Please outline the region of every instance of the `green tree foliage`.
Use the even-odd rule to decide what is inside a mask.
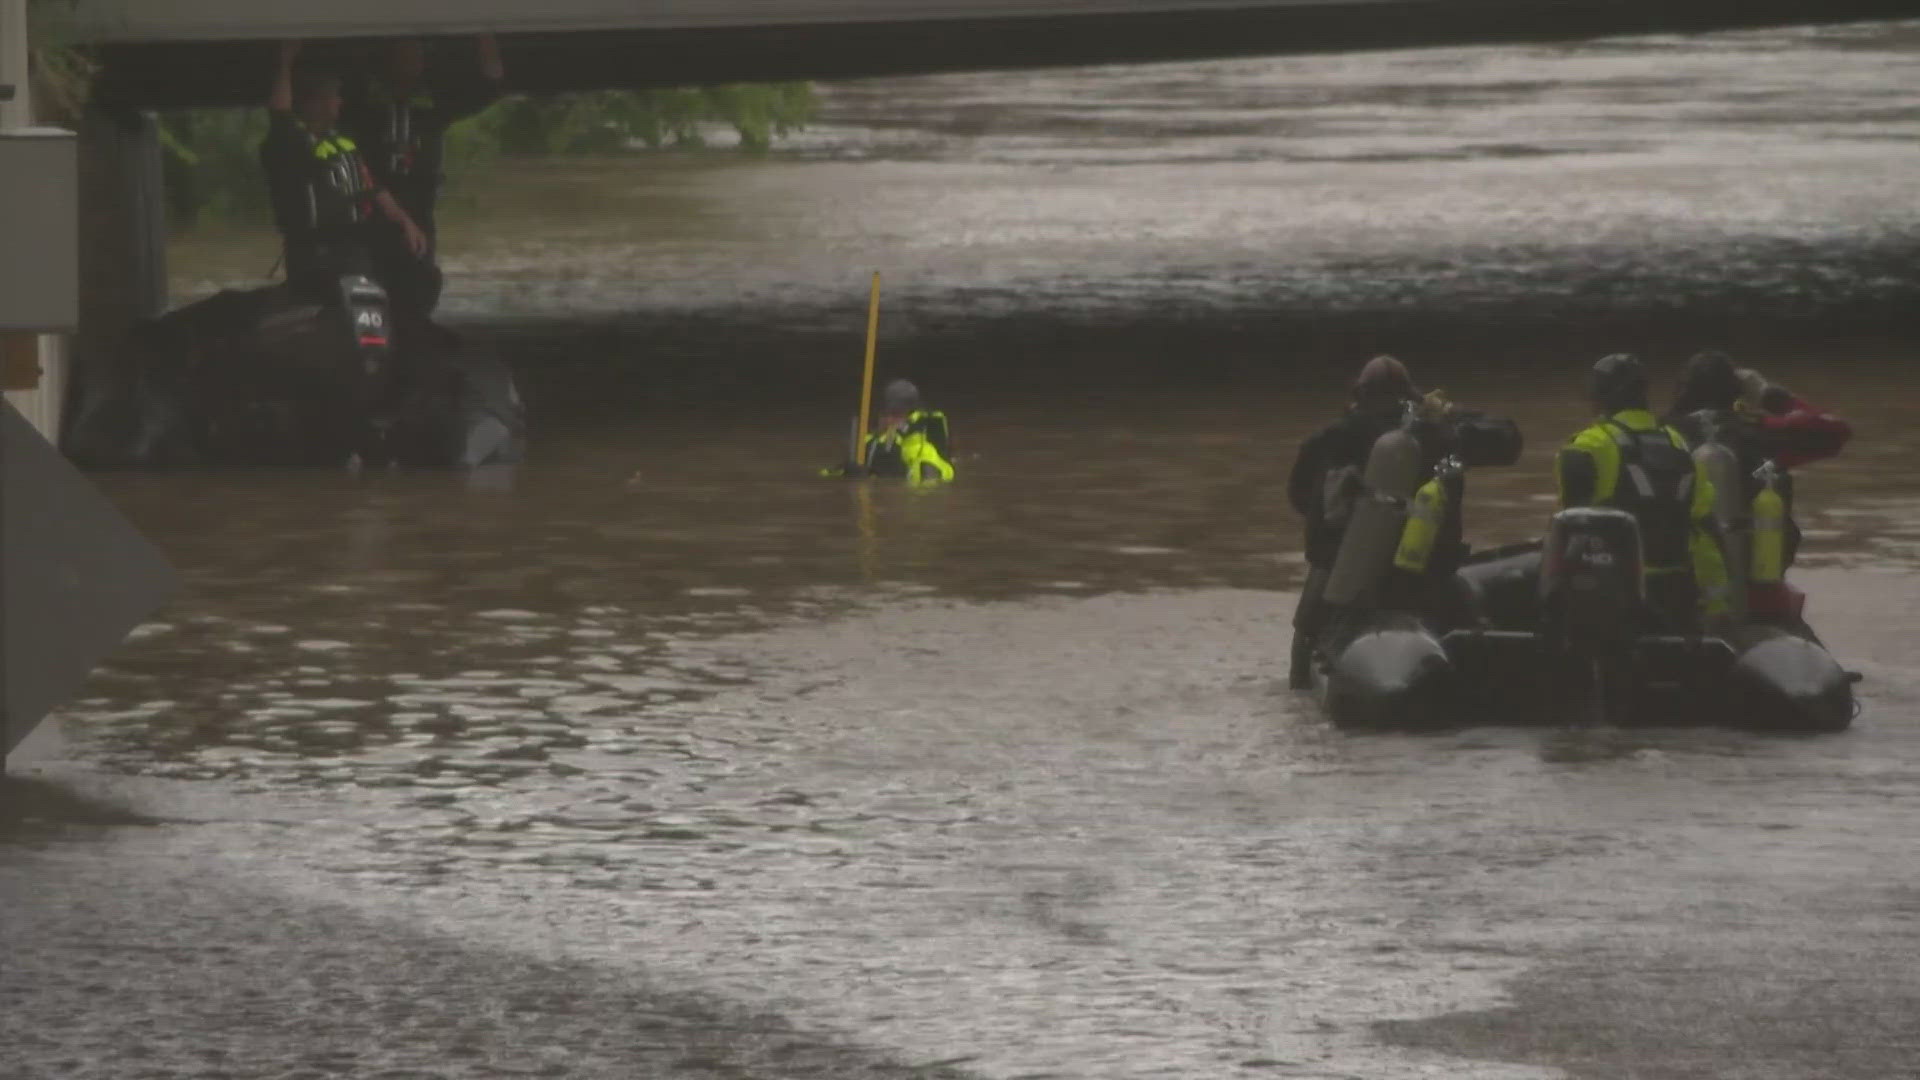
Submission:
[[[159,127],[164,154],[162,164],[170,218],[175,228],[192,228],[203,215],[217,219],[250,220],[264,216],[269,201],[257,154],[268,129],[265,109],[208,109],[173,112],[161,116]]]
[[[95,70],[91,57],[75,45],[74,0],[28,0],[29,61],[34,109],[39,118],[69,124],[76,121],[85,106],[88,88]]]
[[[776,138],[802,128],[814,115],[818,101],[810,84],[790,83],[644,91],[605,91],[538,97],[511,96],[449,130],[445,155],[450,187],[497,155],[542,156],[623,152],[636,149],[691,149],[706,146],[704,133],[716,126],[733,128],[741,151],[765,152]],[[185,110],[162,117],[169,205],[177,226],[190,227],[201,216],[246,220],[263,217],[268,202],[256,155],[267,126],[263,110]]]

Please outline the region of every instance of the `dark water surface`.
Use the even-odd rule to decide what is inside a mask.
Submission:
[[[1911,815],[1920,780],[1913,641],[1920,582],[1920,483],[1913,461],[1920,29],[1910,25],[1593,44],[899,80],[828,88],[825,121],[776,155],[509,165],[448,228],[449,312],[520,360],[537,427],[532,460],[510,474],[109,476],[101,483],[185,573],[189,593],[142,628],[16,767],[137,806],[158,824],[15,828],[0,846],[0,911],[22,949],[0,956],[0,1034],[19,1076],[904,1076],[925,1065],[990,1077],[1908,1076],[1919,987]],[[1581,423],[1580,369],[1604,351],[1638,347],[1665,370],[1700,346],[1727,346],[1856,424],[1855,445],[1803,475],[1804,584],[1817,628],[1868,679],[1855,731],[1801,742],[1706,731],[1475,730],[1419,740],[1341,737],[1283,683],[1301,537],[1281,490],[1295,444],[1337,410],[1346,373],[1374,349],[1399,350],[1425,382],[1519,419],[1531,444],[1521,465],[1474,476],[1470,531],[1486,544],[1533,536],[1547,515],[1551,447]],[[930,493],[822,480],[854,398],[867,273],[886,273],[882,369],[913,374],[954,416],[963,482]],[[254,272],[258,238],[183,241],[175,267],[182,295]]]

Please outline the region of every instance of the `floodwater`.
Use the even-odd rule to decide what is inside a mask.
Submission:
[[[100,483],[184,573],[187,594],[140,629],[12,766],[42,784],[0,840],[0,1076],[1159,1077],[1891,1077],[1912,1075],[1920,918],[1910,824],[1920,781],[1913,612],[1920,603],[1920,478],[1913,475],[1920,24],[1677,39],[894,80],[828,87],[823,121],[774,154],[505,165],[447,217],[448,313],[518,361],[536,425],[531,461],[504,474],[111,476]],[[1282,493],[1294,445],[1336,412],[1351,368],[1383,347],[1460,400],[1515,416],[1530,442],[1521,465],[1472,477],[1471,536],[1490,544],[1534,535],[1547,514],[1551,446],[1581,423],[1580,372],[1602,352],[1640,348],[1661,368],[1719,345],[1855,422],[1846,457],[1804,471],[1802,581],[1816,628],[1866,678],[1854,731],[1805,741],[1716,732],[1481,728],[1421,739],[1337,734],[1283,678],[1301,535]],[[856,395],[866,284],[883,271],[882,375],[910,374],[953,415],[963,481],[929,492],[824,480]],[[182,241],[174,267],[183,298],[266,267],[272,245],[243,235]]]

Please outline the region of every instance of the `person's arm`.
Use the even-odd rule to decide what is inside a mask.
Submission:
[[[275,225],[285,239],[294,240],[313,228],[301,180],[311,146],[305,130],[289,111],[270,107],[267,131],[260,144],[258,156],[273,213]]]
[[[1739,374],[1758,448],[1783,468],[1790,468],[1837,455],[1851,439],[1852,429],[1845,420],[1813,405],[1784,387],[1771,383],[1754,369],[1740,369]]]
[[[1853,434],[1850,424],[1843,419],[1815,406],[1781,387],[1771,387],[1762,407],[1768,411],[1756,419],[1762,449],[1784,469],[1839,455]]]
[[[438,96],[439,103],[436,109],[442,124],[451,124],[476,114],[499,100],[503,93],[504,67],[496,40],[492,34],[481,34],[476,40],[479,74],[479,80],[460,80],[451,92]]]
[[[1456,410],[1451,416],[1451,440],[1453,449],[1468,467],[1501,467],[1514,465],[1525,446],[1522,435],[1515,421],[1482,413]]]
[[[302,47],[302,42],[289,40],[281,42],[275,79],[270,91],[266,105],[270,112],[291,114],[293,106],[292,75],[293,64]]]
[[[949,462],[953,461],[952,438],[950,424],[944,411],[936,414],[937,421],[933,424],[930,438],[935,448],[942,457]]]
[[[497,85],[504,81],[504,67],[496,38],[492,32],[480,34],[476,39],[476,46],[481,74],[487,81]]]
[[[1558,451],[1555,461],[1555,475],[1559,509],[1592,505],[1598,488],[1597,465],[1592,454],[1573,443]]]
[[[424,256],[430,246],[424,233],[392,196],[391,192],[383,188],[375,193],[373,197],[376,204],[388,218],[402,229],[409,251],[416,257]]]
[[[1323,446],[1328,434],[1324,431],[1307,438],[1300,446],[1290,473],[1288,487],[1289,501],[1296,511],[1310,519],[1314,517],[1323,497],[1319,487],[1324,479]]]

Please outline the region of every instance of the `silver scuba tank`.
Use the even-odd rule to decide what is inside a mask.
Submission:
[[[1752,538],[1752,516],[1743,496],[1744,486],[1736,455],[1724,444],[1709,438],[1692,451],[1695,461],[1701,465],[1714,488],[1714,515],[1720,529],[1728,580],[1730,614],[1737,623],[1745,618],[1749,590]]]
[[[1363,489],[1357,497],[1325,589],[1325,600],[1330,604],[1344,606],[1370,603],[1376,598],[1399,544],[1410,500],[1420,482],[1422,454],[1418,438],[1412,430],[1413,408],[1411,402],[1402,425],[1377,437],[1370,451],[1363,476]]]

